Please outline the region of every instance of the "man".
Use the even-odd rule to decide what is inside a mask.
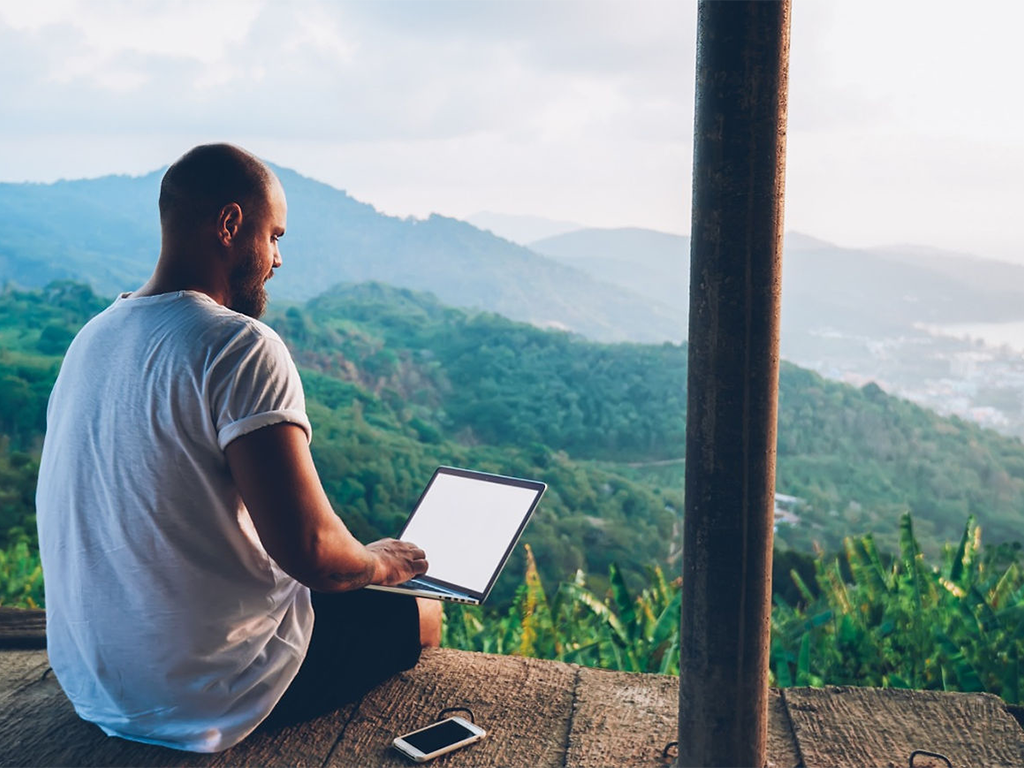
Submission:
[[[390,674],[416,664],[421,646],[440,644],[440,603],[359,589],[368,584],[398,584],[428,569],[422,549],[390,539],[362,546],[329,506],[307,447],[311,436],[301,384],[290,354],[274,331],[256,319],[266,307],[265,283],[282,264],[278,243],[286,230],[286,199],[277,177],[253,155],[230,145],[204,145],[191,150],[168,169],[160,188],[161,252],[153,276],[138,291],[123,295],[82,329],[69,348],[50,399],[37,494],[37,515],[48,612],[47,640],[51,666],[80,716],[99,725],[107,734],[182,749],[213,753],[236,744],[268,717],[280,723],[309,717],[357,697]]]

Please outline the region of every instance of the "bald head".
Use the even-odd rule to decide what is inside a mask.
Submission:
[[[152,277],[133,295],[144,296],[183,290],[195,290],[205,293],[220,304],[258,318],[266,306],[267,296],[264,285],[282,263],[278,242],[286,230],[287,204],[283,188],[274,173],[254,155],[238,147],[226,144],[211,144],[195,147],[177,160],[166,172],[161,183],[159,205],[162,229],[160,256]]]
[[[262,206],[277,178],[264,163],[251,153],[230,144],[209,144],[195,147],[171,165],[162,180],[159,199],[161,224],[165,230],[176,231],[190,229],[216,218],[225,205],[236,202],[244,211]]]

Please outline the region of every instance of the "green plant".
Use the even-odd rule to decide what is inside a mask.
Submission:
[[[26,542],[22,541],[10,546],[5,550],[0,550],[0,605],[25,608],[38,608],[44,604],[43,591],[43,577],[38,552],[31,550]]]

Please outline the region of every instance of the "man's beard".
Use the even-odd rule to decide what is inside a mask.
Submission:
[[[228,308],[253,318],[259,318],[265,311],[268,299],[265,287],[266,275],[257,271],[258,261],[256,254],[252,253],[250,258],[238,265],[230,276],[231,303]]]

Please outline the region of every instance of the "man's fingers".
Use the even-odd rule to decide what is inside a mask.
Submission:
[[[429,567],[424,550],[412,543],[393,539],[385,539],[367,546],[378,548],[390,558],[396,571],[395,572],[396,583],[408,580],[408,578],[426,573]],[[410,573],[407,577],[404,573]]]
[[[414,543],[401,541],[395,541],[404,551],[404,555],[413,559],[423,559],[426,555],[425,551]]]
[[[408,554],[411,558],[409,562],[411,569],[415,575],[423,575],[428,569],[428,563],[426,559],[426,554],[424,550],[413,544],[409,544]]]

